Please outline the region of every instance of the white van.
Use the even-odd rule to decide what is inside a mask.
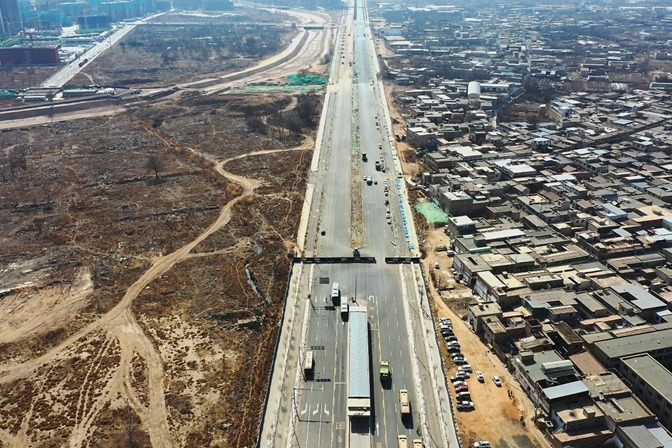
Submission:
[[[341,316],[345,318],[348,315],[349,311],[349,305],[346,297],[345,296],[341,302],[340,309],[341,307]]]
[[[335,282],[334,282],[332,286],[332,290],[331,295],[332,300],[336,300],[340,298],[340,294],[339,283]]]

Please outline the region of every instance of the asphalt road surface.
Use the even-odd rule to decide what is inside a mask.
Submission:
[[[261,447],[397,447],[397,436],[406,434],[410,446],[413,439],[421,439],[425,447],[458,446],[443,376],[437,377],[438,352],[430,353],[436,346],[426,345],[427,336],[433,337],[431,320],[421,308],[418,284],[423,285],[416,266],[385,264],[384,257],[409,256],[412,252],[403,230],[404,217],[400,211],[405,199],[394,169],[384,104],[377,77],[374,48],[364,6],[359,3],[345,15],[336,38],[333,69],[318,137],[321,141],[309,182],[313,186],[309,212],[302,217],[308,220],[305,256],[352,256],[352,232],[361,232],[361,255],[377,258],[374,264],[321,264],[296,266],[292,280],[262,431]],[[342,301],[368,307],[372,417],[347,418],[348,321],[330,296],[333,282],[339,282]],[[402,421],[399,402],[399,389],[408,389],[412,413]],[[301,364],[308,350],[314,353],[315,366],[313,376],[305,377]],[[382,360],[390,362],[392,381],[384,385],[379,378],[379,365]],[[386,172],[376,171],[375,160],[384,161]],[[359,215],[361,206],[361,226],[352,218]],[[362,161],[361,152],[366,152],[368,161]],[[371,185],[363,178],[371,176]]]

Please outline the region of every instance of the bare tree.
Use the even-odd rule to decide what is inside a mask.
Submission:
[[[162,160],[155,154],[148,155],[145,165],[145,169],[150,172],[153,171],[155,175],[154,181],[157,182],[159,181],[159,173],[164,169],[164,165]]]

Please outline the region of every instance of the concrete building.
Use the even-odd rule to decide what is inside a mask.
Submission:
[[[658,362],[651,356],[647,353],[621,359],[620,371],[626,382],[629,383],[634,394],[655,413],[662,425],[669,430],[672,428],[672,373]]]
[[[668,366],[672,364],[672,329],[665,329],[657,331],[650,331],[645,333],[613,338],[596,342],[589,348],[596,358],[607,368],[619,368],[621,358],[648,353],[655,359],[663,364]]]
[[[4,37],[17,35],[22,29],[22,22],[17,0],[0,0],[0,34]]]

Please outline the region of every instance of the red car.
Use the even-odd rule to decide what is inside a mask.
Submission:
[[[462,385],[464,386],[459,386],[455,388],[456,393],[463,392],[468,392],[469,390],[467,385]]]

